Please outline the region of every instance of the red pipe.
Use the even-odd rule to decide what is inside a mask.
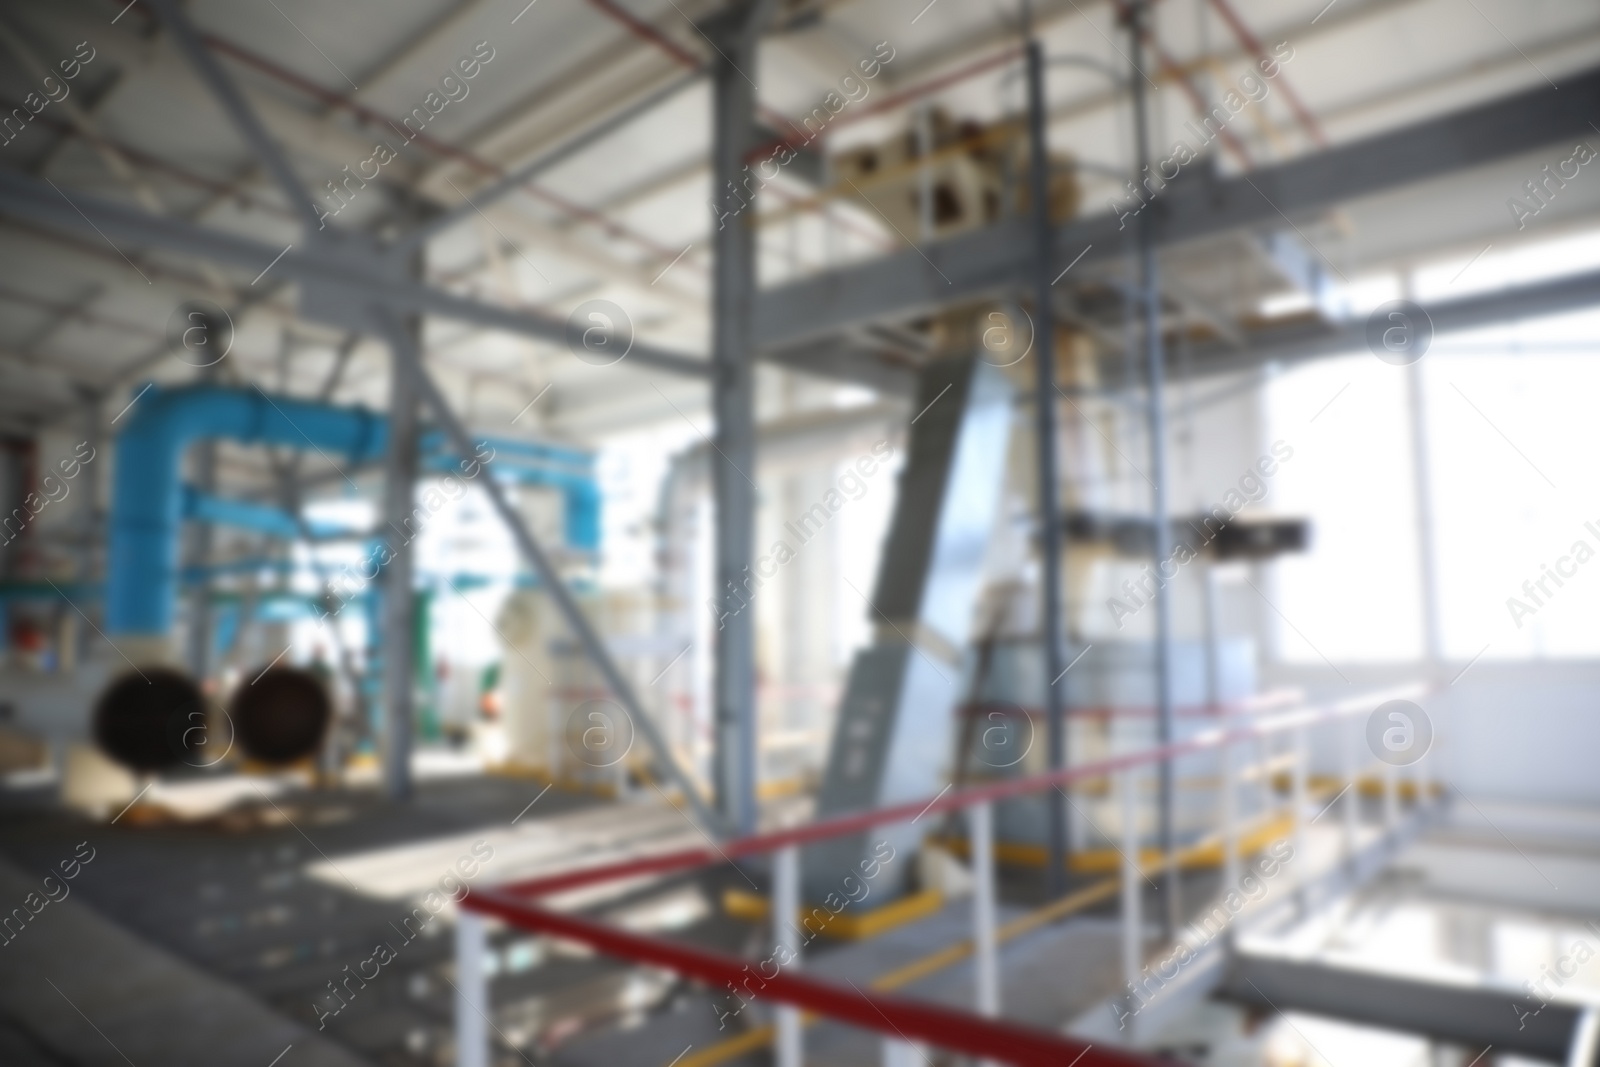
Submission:
[[[659,48],[676,62],[690,70],[699,71],[704,65],[699,57],[675,42],[653,26],[630,13],[612,0],[589,0],[590,4],[621,24],[632,34]],[[787,127],[792,136],[799,136],[801,132],[789,118],[774,110],[758,104],[758,111],[770,122],[777,126]],[[774,148],[777,144],[789,142],[774,142]]]
[[[1155,39],[1153,33],[1147,30],[1145,34],[1146,42],[1159,59],[1163,72],[1175,78],[1188,97],[1197,113],[1203,116],[1208,113],[1207,102],[1194,83],[1173,58]],[[1224,125],[1219,128],[1219,136],[1224,144],[1247,169],[1253,167],[1253,160],[1245,147],[1228,126]]]
[[[1141,32],[1141,39],[1151,50],[1159,62],[1161,72],[1176,80],[1190,100],[1192,105],[1198,114],[1205,115],[1209,109],[1207,103],[1197,87],[1176,61],[1161,45],[1147,25]],[[1227,126],[1222,126],[1219,135],[1224,144],[1247,169],[1253,166],[1253,161],[1245,147]],[[1131,16],[1130,6],[1123,0],[1111,0],[1117,11],[1118,20],[1126,25]],[[1138,76],[1144,76],[1142,71],[1135,71]]]
[[[929,800],[918,800],[888,807],[855,812],[816,822],[729,841],[716,848],[692,848],[505,884],[498,890],[520,896],[538,897],[583,886],[647,874],[661,874],[843,836],[864,831],[882,824],[916,820],[927,815],[959,810],[981,802],[995,802],[1105,776],[1138,766],[1190,755],[1226,744],[1240,742],[1370,709],[1375,694],[1338,702],[1327,708],[1283,712],[1257,722],[1227,730],[1211,730],[1182,741],[1031,776],[945,791]]]
[[[143,169],[161,171],[188,185],[205,190],[216,196],[247,203],[250,207],[286,218],[297,219],[298,216],[244,189],[197,174],[122,142],[103,135],[82,130],[69,122],[40,114],[33,119],[65,136],[76,136],[92,146],[110,148]],[[0,102],[0,110],[9,110],[10,105]]]
[[[611,0],[588,0],[592,5],[625,27],[636,36],[655,45],[688,69],[698,70],[702,66],[700,58],[667,37],[660,31],[627,11]]]
[[[652,874],[659,875],[773,851],[793,845],[802,845],[861,832],[886,823],[904,822],[967,807],[977,803],[1004,800],[1053,787],[1068,785],[1082,779],[1094,779],[1151,761],[1190,754],[1215,744],[1201,738],[1029,777],[996,782],[945,793],[927,801],[919,801],[856,812],[813,823],[733,840],[716,849],[694,848],[505,884],[499,891],[534,898],[599,883]],[[1253,729],[1234,730],[1227,736],[1237,741],[1256,735]]]
[[[1251,31],[1227,0],[1210,0],[1212,5],[1229,25],[1241,45],[1253,53],[1258,60],[1267,61],[1268,57],[1261,42]],[[1327,140],[1317,120],[1292,89],[1285,77],[1278,84],[1297,119],[1319,147],[1326,146]]]
[[[413,142],[440,156],[454,160],[485,176],[504,177],[505,170],[463,149],[420,132],[409,134],[397,127],[392,119],[341,94],[323,88],[239,46],[214,35],[204,34],[202,39],[211,47],[322,100],[330,106],[347,110],[366,123],[386,125],[409,143]],[[676,253],[594,211],[528,182],[522,187],[530,194],[551,204],[566,213],[597,225],[613,236],[632,241],[656,255],[671,258]]]
[[[872,106],[853,111],[835,124],[840,125],[860,120],[901,106],[906,103],[1015,60],[1022,54],[1019,48],[1011,47],[986,58],[892,95]]]
[[[961,705],[956,710],[956,715],[970,717],[996,714],[1010,718],[1040,719],[1047,715],[1046,709],[1038,707],[1025,707],[1019,704],[999,701],[982,701]],[[1116,719],[1149,718],[1158,714],[1158,709],[1150,706],[1096,706],[1069,709],[1067,713],[1070,718],[1099,720]],[[1227,704],[1177,705],[1174,713],[1183,718],[1214,718],[1231,713],[1237,713],[1237,707]]]

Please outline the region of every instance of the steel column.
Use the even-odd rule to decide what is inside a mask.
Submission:
[[[405,353],[420,343],[420,321],[395,322],[394,331],[406,334],[408,346],[395,345],[390,364],[391,378],[388,443],[384,466],[383,525],[389,552],[383,567],[382,602],[383,726],[380,739],[382,778],[386,795],[393,800],[407,800],[411,794],[410,764],[412,747],[416,665],[414,654],[415,600],[413,539],[418,531],[411,529],[419,464],[418,369]]]
[[[756,825],[756,728],[754,562],[756,492],[753,480],[755,469],[753,310],[756,286],[754,191],[746,185],[745,155],[756,145],[756,89],[748,72],[754,71],[759,33],[771,6],[768,0],[739,5],[702,27],[717,44],[711,65],[713,142],[712,146],[713,244],[711,405],[714,416],[712,471],[715,539],[714,586],[718,609],[713,685],[714,776],[717,804],[726,824],[737,833],[752,833]]]
[[[1165,362],[1161,331],[1161,312],[1155,251],[1154,210],[1139,211],[1136,231],[1140,297],[1143,306],[1148,387],[1148,429],[1152,490],[1151,522],[1156,591],[1155,673],[1158,719],[1158,744],[1164,746],[1173,741],[1173,716],[1171,676],[1172,622],[1171,591],[1162,569],[1172,551],[1166,494],[1166,437],[1164,391]],[[1158,842],[1166,863],[1165,916],[1167,933],[1172,936],[1182,923],[1175,835],[1175,760],[1165,760],[1159,770]],[[1136,161],[1135,176],[1145,174],[1149,163],[1148,111],[1142,65],[1142,43],[1147,6],[1144,0],[1137,0],[1126,9],[1129,39]]]
[[[1060,504],[1058,498],[1054,311],[1050,270],[1053,233],[1049,209],[1049,169],[1043,49],[1038,39],[1030,37],[1026,45],[1031,191],[1035,242],[1034,311],[1035,402],[1040,550],[1042,558],[1042,633],[1046,678],[1047,753],[1050,769],[1061,769],[1067,762],[1063,652]],[[1046,885],[1052,897],[1061,894],[1066,880],[1065,864],[1069,848],[1065,793],[1054,790],[1046,794],[1048,848]]]
[[[101,493],[101,467],[91,464],[86,468],[79,491],[84,496],[82,501],[84,538],[80,550],[78,574],[81,580],[87,582],[93,579],[95,569],[96,547],[103,539]],[[97,458],[106,448],[106,430],[103,408],[105,394],[80,387],[77,391],[83,402],[85,438]]]

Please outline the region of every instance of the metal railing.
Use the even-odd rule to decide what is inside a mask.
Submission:
[[[1146,961],[1140,880],[1182,857],[1142,858],[1139,824],[1141,778],[1152,766],[1213,751],[1222,763],[1220,825],[1210,838],[1178,849],[1183,857],[1220,845],[1224,890],[1240,882],[1241,821],[1237,794],[1244,780],[1235,750],[1287,737],[1286,758],[1263,759],[1263,767],[1287,766],[1290,802],[1289,828],[1298,854],[1304,855],[1310,790],[1309,734],[1313,727],[1341,723],[1391,700],[1420,698],[1429,690],[1418,683],[1204,730],[1176,743],[1121,754],[1053,772],[946,791],[931,799],[846,815],[787,829],[470,891],[460,902],[456,954],[457,1067],[489,1067],[488,918],[526,930],[579,942],[603,954],[666,969],[716,989],[749,987],[749,960],[612,926],[541,903],[554,894],[647,876],[664,876],[760,855],[772,855],[774,941],[788,958],[770,977],[761,972],[759,994],[776,1004],[774,1025],[767,1029],[779,1067],[802,1067],[804,1012],[878,1032],[885,1040],[886,1062],[897,1061],[912,1042],[924,1042],[992,1062],[1059,1067],[1072,1061],[1082,1067],[1151,1067],[1160,1061],[1131,1050],[1093,1046],[1063,1034],[1001,1019],[1000,941],[1054,921],[1077,907],[1110,898],[1120,882],[1122,971],[1131,989]],[[883,992],[901,981],[840,986],[797,970],[800,948],[793,919],[800,911],[801,847],[871,829],[957,811],[966,813],[972,880],[972,939],[967,945],[901,969],[918,977],[970,955],[974,962],[974,1009],[967,1011]],[[994,805],[999,802],[1110,778],[1121,817],[1121,873],[1000,928],[996,921]],[[1338,749],[1337,799],[1359,783],[1367,767],[1358,757],[1358,739],[1347,735]],[[1399,826],[1398,768],[1382,764],[1383,830],[1391,833]],[[1357,850],[1359,813],[1354,800],[1344,806],[1342,848],[1347,857]],[[698,1057],[703,1064],[751,1050],[748,1040],[725,1056]],[[1303,883],[1308,870],[1299,864],[1293,882]],[[1418,803],[1428,791],[1417,781]]]

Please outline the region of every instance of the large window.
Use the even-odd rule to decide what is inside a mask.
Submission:
[[[1311,516],[1316,534],[1311,552],[1278,563],[1272,590],[1283,617],[1273,617],[1283,658],[1299,662],[1413,660],[1425,650],[1409,377],[1420,384],[1433,537],[1428,547],[1436,571],[1442,652],[1450,659],[1600,656],[1600,473],[1595,442],[1600,373],[1600,312],[1584,312],[1439,337],[1417,369],[1392,367],[1363,352],[1291,369],[1270,382],[1265,399],[1268,439],[1283,438],[1297,450],[1277,481],[1274,509]],[[1600,263],[1600,237],[1585,235],[1471,263],[1466,260],[1416,272],[1414,289],[1424,306],[1502,285],[1522,285]]]
[[[1279,612],[1271,612],[1281,656],[1289,661],[1336,662],[1416,659],[1422,651],[1415,507],[1404,372],[1366,354],[1316,362],[1277,377],[1266,387],[1267,440],[1281,440],[1294,449],[1293,461],[1284,463],[1276,480],[1274,511],[1311,518],[1314,537],[1309,553],[1281,557],[1269,594]]]
[[[1600,314],[1590,312],[1452,340],[1426,361],[1427,413],[1436,526],[1434,545],[1439,568],[1441,628],[1445,654],[1454,658],[1600,655],[1600,516],[1600,473],[1597,468],[1595,397],[1600,397],[1600,364],[1595,361]]]

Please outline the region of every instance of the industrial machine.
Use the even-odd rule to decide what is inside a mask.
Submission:
[[[874,642],[858,653],[850,669],[819,796],[819,815],[881,807],[936,793],[950,772],[950,721],[961,696],[957,684],[988,544],[1002,494],[1014,392],[1008,377],[970,351],[957,350],[931,361],[922,373],[916,404],[922,410],[911,431],[894,514],[885,544],[871,611],[878,626]],[[875,842],[864,835],[822,845],[805,862],[810,896],[819,901],[836,888],[834,881],[873,853]],[[899,851],[914,851],[917,827],[896,828],[889,841]]]
[[[997,222],[1007,215],[1026,214],[1030,209],[1028,185],[1029,149],[1026,127],[1018,119],[987,124],[954,118],[941,106],[922,110],[907,129],[880,142],[848,149],[834,156],[829,163],[848,194],[867,203],[903,235],[947,236]],[[1072,158],[1055,154],[1051,159],[1049,204],[1051,219],[1063,222],[1076,214],[1081,194]]]
[[[284,559],[263,559],[214,565],[209,575],[180,565],[180,535],[187,523],[237,526],[278,540],[342,540],[362,546],[367,565],[316,575],[322,588],[314,595],[266,591],[246,606],[224,596],[216,643],[224,648],[251,618],[330,618],[349,602],[371,607],[378,593],[387,540],[376,531],[314,521],[273,503],[221,497],[182,480],[185,451],[198,442],[219,440],[319,453],[347,472],[359,471],[383,456],[387,440],[387,418],[362,409],[208,383],[175,388],[145,388],[116,439],[105,587],[74,588],[75,599],[104,596],[104,631],[122,658],[110,665],[18,677],[8,686],[13,729],[49,740],[56,747],[65,794],[101,810],[140,776],[174,768],[215,766],[225,757],[268,769],[298,764],[318,752],[338,715],[329,674],[277,662],[256,664],[220,703],[213,683],[182,668],[175,635],[180,590],[232,570],[286,572]],[[573,559],[593,559],[599,543],[599,498],[591,454],[561,445],[499,438],[483,439],[476,457],[455,457],[437,432],[423,434],[421,467],[452,485],[464,486],[494,462],[495,476],[559,495],[559,542]],[[402,537],[415,537],[430,511],[425,495]],[[368,670],[382,652],[377,646],[367,650]]]

